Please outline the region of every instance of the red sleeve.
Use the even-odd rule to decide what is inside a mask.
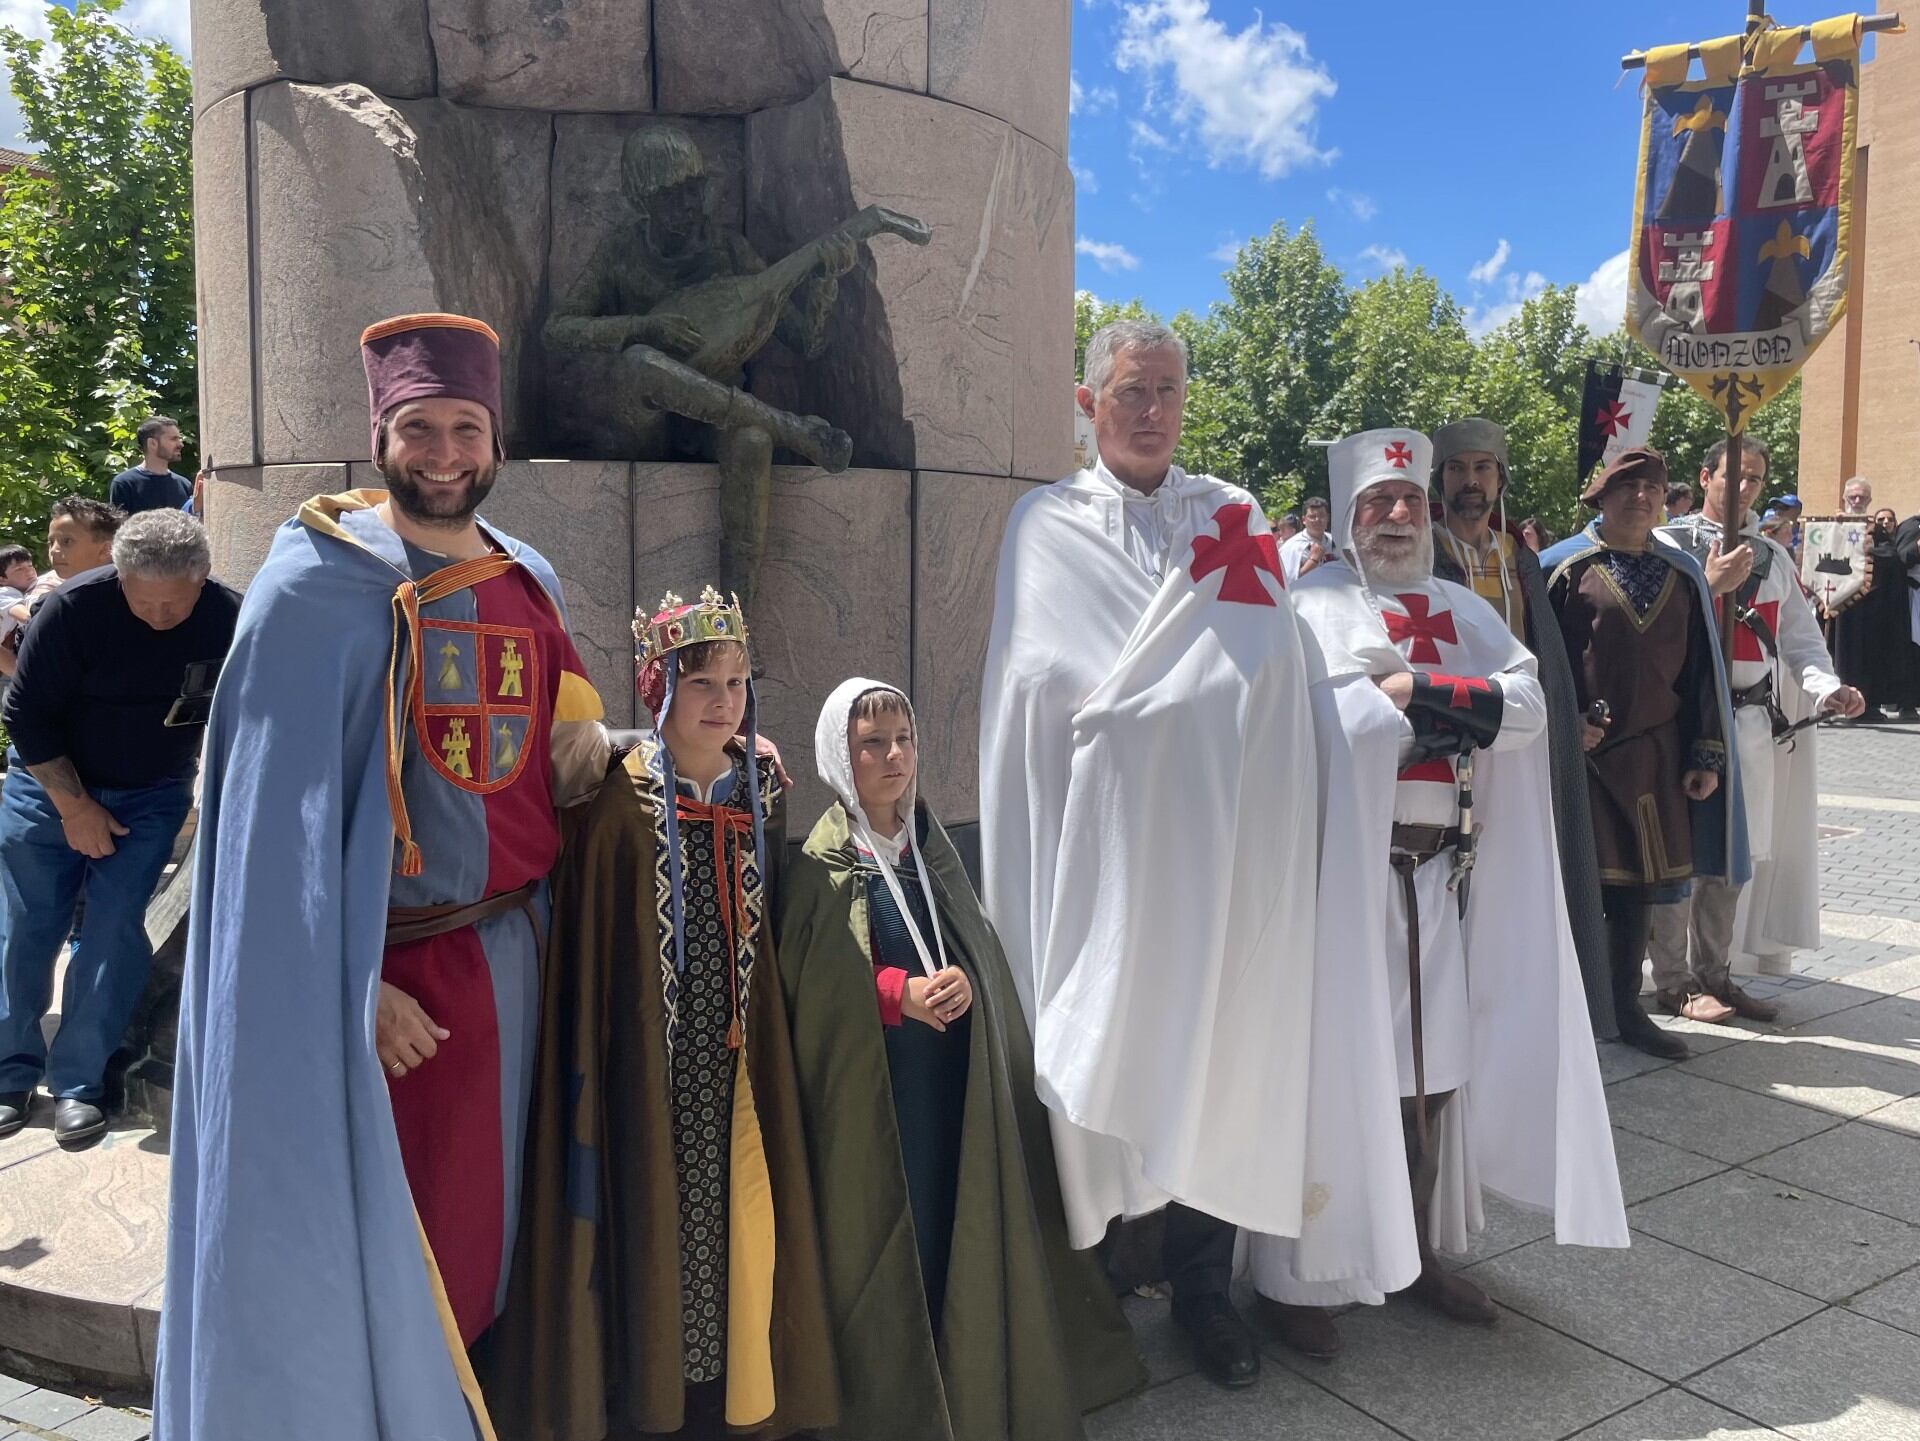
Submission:
[[[908,975],[905,969],[894,967],[881,967],[875,969],[875,986],[880,1014],[883,1024],[890,1027],[899,1027],[902,1023],[902,1008]]]

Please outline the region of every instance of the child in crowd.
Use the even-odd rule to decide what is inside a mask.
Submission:
[[[777,764],[755,755],[756,710],[741,610],[709,588],[695,605],[668,595],[652,618],[636,618],[640,691],[656,729],[618,760],[574,829],[556,872],[523,1219],[514,1278],[494,1346],[502,1435],[723,1434],[762,1427],[773,1437],[834,1421],[834,1374],[784,1000],[765,922],[783,828]]]
[[[836,1435],[859,1441],[951,1436],[957,1441],[1038,1441],[1082,1436],[1080,1413],[1131,1391],[1145,1378],[1126,1323],[1092,1254],[1069,1249],[1045,1110],[1035,1096],[1031,1038],[1002,952],[948,837],[916,791],[918,739],[910,701],[895,687],[859,678],[842,684],[825,703],[816,734],[816,765],[836,797],[784,880],[779,946],[821,1233],[844,1418]]]

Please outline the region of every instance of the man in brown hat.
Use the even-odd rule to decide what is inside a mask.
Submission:
[[[493,1434],[465,1349],[496,1317],[515,1231],[548,876],[560,847],[557,807],[597,785],[610,756],[600,703],[570,639],[559,582],[544,557],[477,518],[502,462],[498,337],[479,320],[415,314],[370,327],[363,337],[375,459],[388,488],[313,498],[283,527],[248,594],[209,726],[176,1083],[168,1289],[160,1342],[155,1434],[181,1441],[265,1436],[393,1441]]]
[[[1747,879],[1744,819],[1739,810],[1736,761],[1727,748],[1733,727],[1706,576],[1690,555],[1655,530],[1668,479],[1664,460],[1656,450],[1637,446],[1623,452],[1591,481],[1581,500],[1601,513],[1597,520],[1541,557],[1585,725],[1589,788],[1616,1020],[1622,1041],[1653,1054],[1678,1059],[1689,1054],[1684,1043],[1650,1021],[1638,1001],[1654,905],[1681,897],[1695,874],[1725,875],[1737,882]]]
[[[1466,586],[1490,603],[1539,663],[1539,680],[1547,702],[1549,752],[1553,810],[1562,884],[1594,1033],[1611,1037],[1615,1028],[1582,741],[1583,730],[1573,677],[1537,555],[1507,527],[1505,503],[1510,477],[1505,429],[1488,419],[1473,417],[1440,428],[1433,436],[1432,491],[1436,497],[1434,576]]]

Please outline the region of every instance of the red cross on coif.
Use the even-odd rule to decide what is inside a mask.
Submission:
[[[1383,616],[1390,638],[1396,645],[1407,640],[1414,642],[1408,658],[1415,664],[1439,664],[1442,659],[1436,641],[1458,644],[1457,630],[1450,610],[1430,613],[1430,599],[1423,594],[1412,593],[1395,596],[1407,615],[1384,612]]]
[[[1387,462],[1396,468],[1405,469],[1410,465],[1413,458],[1411,449],[1406,443],[1397,441],[1385,448],[1384,457]]]
[[[1194,539],[1190,576],[1196,584],[1216,572],[1225,571],[1219,598],[1225,602],[1273,607],[1277,603],[1258,577],[1258,572],[1265,571],[1285,588],[1276,542],[1271,533],[1250,534],[1251,505],[1234,503],[1223,506],[1212,516],[1220,537],[1201,535]]]

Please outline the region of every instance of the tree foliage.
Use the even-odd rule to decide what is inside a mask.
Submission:
[[[1585,520],[1576,473],[1581,400],[1590,358],[1659,372],[1659,365],[1623,330],[1598,338],[1579,322],[1577,286],[1546,286],[1501,323],[1475,337],[1462,306],[1424,269],[1400,267],[1355,287],[1326,259],[1310,223],[1293,232],[1278,222],[1268,234],[1245,243],[1225,277],[1228,295],[1201,318],[1181,314],[1172,323],[1190,343],[1192,375],[1180,464],[1230,478],[1259,494],[1270,509],[1291,508],[1306,494],[1327,492],[1323,442],[1366,427],[1402,425],[1428,430],[1471,415],[1487,416],[1506,427],[1513,485],[1507,499],[1510,519],[1537,513],[1562,534]],[[1677,381],[1663,392],[1651,437],[1677,478],[1695,479],[1702,455],[1725,430],[1714,409]],[[1754,417],[1748,432],[1770,446],[1769,496],[1796,489],[1801,386],[1798,381]],[[1152,316],[1138,300],[1115,305],[1083,292],[1076,298],[1077,358],[1094,329],[1114,318]]]
[[[103,495],[112,474],[138,457],[133,432],[144,416],[157,410],[178,418],[190,439],[196,430],[197,407],[191,202],[191,89],[187,66],[164,41],[134,36],[115,18],[122,0],[81,0],[74,10],[50,6],[48,41],[0,29],[12,86],[45,176],[15,171],[0,183],[0,530],[0,539],[38,537],[51,500],[71,491]]]

